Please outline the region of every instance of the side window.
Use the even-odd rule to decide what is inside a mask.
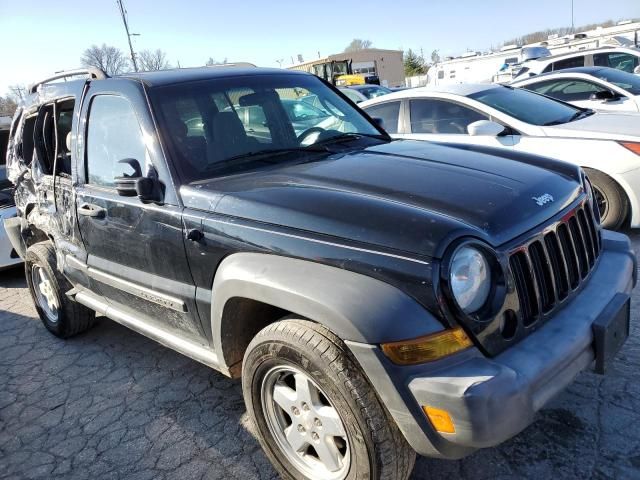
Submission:
[[[553,69],[553,64],[551,63],[545,67],[541,73],[548,73],[552,71]]]
[[[390,134],[398,133],[398,121],[400,109],[400,101],[396,101],[394,102],[388,102],[370,107],[366,108],[366,111],[369,116],[373,118],[381,118],[383,122],[383,128]]]
[[[432,100],[425,99],[410,101],[411,128],[412,133],[453,134],[467,134],[467,126],[472,123],[479,120],[488,120],[488,117],[469,108],[456,103],[442,100]]]
[[[584,66],[585,56],[577,56],[566,59],[557,61],[553,63],[553,70],[555,71],[569,68],[580,67]]]
[[[114,184],[114,178],[123,174],[129,167],[118,162],[123,159],[132,158],[138,160],[142,167],[146,161],[146,149],[143,141],[141,129],[132,106],[127,100],[121,97],[110,95],[99,95],[93,98],[90,108],[88,125],[86,155],[87,177],[89,184],[112,188]]]
[[[594,65],[599,66],[603,66],[625,71],[633,74],[634,69],[638,66],[639,58],[628,53],[618,52],[612,52],[610,53],[599,53],[593,55]]]
[[[24,124],[22,131],[22,157],[24,161],[25,165],[30,166],[32,162],[34,150],[34,134],[37,115],[31,115],[25,119]]]
[[[37,161],[42,173],[50,176],[53,172],[53,167],[54,163],[56,142],[55,133],[54,106],[51,103],[50,105],[41,106],[36,119],[34,136],[35,150],[37,157]]]
[[[57,103],[56,108],[56,124],[57,136],[56,159],[56,173],[65,176],[71,176],[71,161],[70,140],[75,100],[68,100]]]
[[[590,96],[594,93],[605,90],[605,89],[594,83],[581,80],[557,80],[553,81],[541,82],[534,85],[530,85],[525,88],[551,97],[560,100],[568,102],[576,101],[589,100]]]

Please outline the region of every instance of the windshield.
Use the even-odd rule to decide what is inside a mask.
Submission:
[[[378,86],[373,86],[369,87],[365,87],[359,88],[357,90],[369,99],[375,98],[381,96],[382,96],[393,92],[389,89],[384,87]]]
[[[217,79],[158,87],[150,89],[150,97],[159,121],[160,132],[166,140],[179,173],[184,183],[238,170],[239,165],[255,166],[256,162],[271,163],[287,159],[282,153],[298,152],[303,156],[327,152],[326,147],[334,138],[356,141],[360,138],[386,137],[358,111],[317,78],[310,75],[284,74],[280,75],[257,75]],[[249,163],[235,162],[241,160],[252,159]]]
[[[516,88],[503,87],[501,88],[492,88],[469,95],[469,97],[523,122],[538,126],[555,125],[569,122],[578,118],[576,114],[580,114],[583,110],[538,94],[529,91]]]
[[[605,69],[597,71],[594,75],[598,78],[611,83],[627,91],[633,95],[640,95],[640,76],[619,70],[613,69]]]

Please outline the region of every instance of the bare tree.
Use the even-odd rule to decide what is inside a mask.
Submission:
[[[209,58],[206,63],[205,66],[222,65],[227,63],[228,61],[229,60],[225,57],[223,61],[221,62],[216,60],[212,57],[209,57]]]
[[[137,57],[141,70],[150,71],[159,70],[163,70],[171,68],[170,64],[167,60],[167,56],[165,52],[157,48],[155,51],[148,50],[144,50],[139,53]]]
[[[17,108],[17,103],[11,95],[8,95],[5,97],[0,96],[0,116],[13,116]]]
[[[17,103],[23,102],[26,97],[28,92],[28,88],[24,85],[17,84],[9,86],[10,97]]]
[[[129,70],[129,61],[121,50],[115,47],[106,45],[103,42],[102,46],[93,45],[84,51],[80,60],[82,65],[86,67],[96,67],[101,69],[109,75],[117,75],[125,72]]]
[[[370,48],[372,46],[372,42],[370,40],[354,39],[353,39],[349,45],[345,48],[344,52],[351,52]]]

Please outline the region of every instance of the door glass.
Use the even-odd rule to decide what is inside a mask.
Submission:
[[[589,100],[592,94],[606,89],[592,82],[580,80],[556,80],[554,81],[548,81],[526,86],[525,88],[532,91],[552,97],[559,100],[568,102]]]
[[[602,53],[594,54],[594,65],[608,67],[632,73],[638,64],[639,58],[628,53],[618,52],[612,52],[610,53]]]
[[[555,71],[569,68],[580,67],[584,67],[584,56],[578,56],[566,59],[557,61],[553,63],[553,70]]]
[[[410,101],[411,129],[412,133],[453,134],[468,134],[467,126],[472,123],[479,120],[488,120],[488,117],[468,108],[453,102],[441,100],[414,100]]]
[[[121,97],[110,95],[99,95],[94,98],[90,108],[87,139],[87,156],[86,161],[88,184],[109,187],[114,186],[114,178],[121,175],[125,172],[129,173],[126,165],[118,162],[124,159],[137,159],[141,166],[145,164],[147,155],[140,126],[132,106],[127,100]]]
[[[370,117],[375,118],[381,118],[383,122],[383,128],[390,134],[398,133],[398,120],[400,108],[400,101],[388,102],[381,104],[368,107],[365,110]]]

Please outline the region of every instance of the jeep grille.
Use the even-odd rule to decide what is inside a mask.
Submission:
[[[585,203],[574,210],[526,244],[512,251],[509,261],[520,306],[520,320],[525,327],[534,325],[541,318],[563,303],[577,291],[591,272],[601,252],[601,243],[600,232],[589,205]]]

